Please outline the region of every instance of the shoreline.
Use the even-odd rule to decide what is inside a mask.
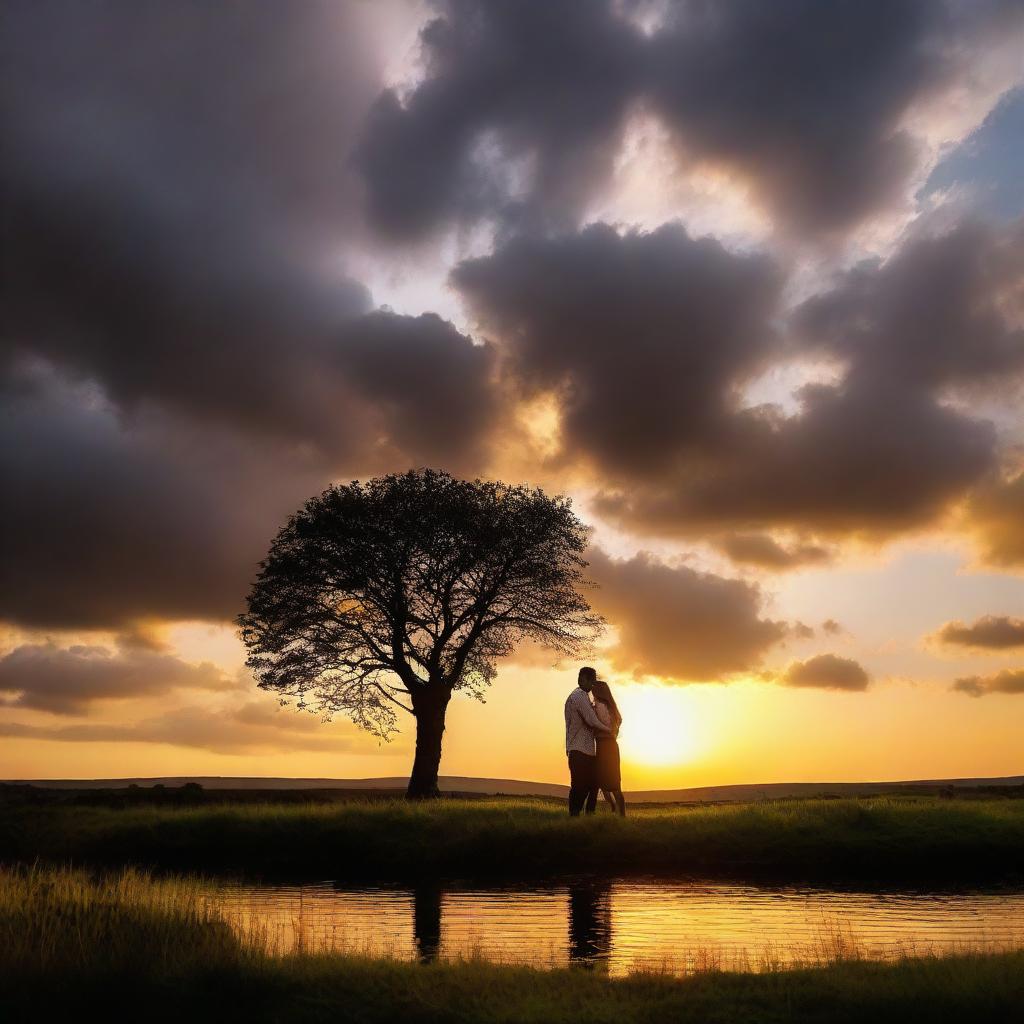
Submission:
[[[213,804],[206,806],[103,806],[0,804],[0,862],[116,866],[264,878],[336,878],[397,883],[429,879],[441,882],[555,879],[580,873],[581,863],[599,863],[605,876],[686,878],[770,884],[843,884],[856,888],[993,884],[1024,885],[1024,800],[947,801],[931,798],[867,798],[859,800],[805,800],[690,808],[640,809],[623,821],[608,813],[571,820],[558,805],[528,799],[314,804]]]
[[[871,1020],[875,1024],[915,1021],[1012,1020],[1024,1001],[1024,950],[906,956],[887,962],[864,958],[856,947],[843,949],[819,965],[779,966],[768,961],[760,972],[724,969],[712,958],[682,978],[649,968],[619,979],[588,966],[542,968],[493,964],[472,958],[423,962],[328,953],[273,954],[258,932],[238,934],[201,899],[194,881],[158,879],[128,870],[97,881],[86,873],[32,867],[0,871],[0,979],[5,1021],[66,1020],[99,1013],[105,1020],[245,1020],[254,1024],[275,1021],[440,1024],[447,1022],[631,1024],[658,1020],[770,1024],[793,1019],[824,1024]]]

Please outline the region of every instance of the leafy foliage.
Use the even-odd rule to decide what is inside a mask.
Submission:
[[[561,655],[575,655],[598,634],[601,623],[581,594],[588,530],[572,512],[570,501],[533,489],[488,481],[462,481],[440,471],[420,470],[332,487],[308,502],[277,535],[250,594],[247,612],[238,618],[249,653],[248,663],[262,687],[327,716],[340,712],[376,735],[386,738],[397,728],[397,707],[412,713],[424,693],[463,690],[479,698],[496,675],[496,663],[526,638]]]

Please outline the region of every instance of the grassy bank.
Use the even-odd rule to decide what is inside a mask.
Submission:
[[[711,972],[680,979],[648,974],[615,981],[583,969],[546,971],[492,966],[477,962],[423,965],[332,956],[268,957],[257,932],[239,939],[202,901],[194,884],[170,880],[155,882],[132,871],[96,881],[76,872],[31,869],[0,872],[0,988],[5,1021],[70,1019],[101,1011],[105,1020],[193,1020],[406,1022],[479,1021],[508,1022],[639,1022],[644,1021],[847,1022],[1012,1020],[1024,1002],[1024,954],[914,959],[886,965],[847,959],[821,968],[752,974]]]
[[[739,878],[812,881],[916,882],[1021,880],[1024,869],[1024,802],[878,798],[639,810],[623,822],[606,813],[590,819],[569,819],[561,808],[532,800],[447,801],[425,804],[389,803],[322,806],[100,807],[6,805],[0,808],[0,862],[33,862],[147,866],[189,871],[385,879],[539,877],[597,869],[607,874],[667,873]]]

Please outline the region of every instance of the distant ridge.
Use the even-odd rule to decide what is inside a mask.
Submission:
[[[1007,777],[885,781],[881,782],[791,783],[744,784],[660,790],[626,791],[633,802],[721,802],[823,795],[849,796],[870,795],[902,789],[1024,785],[1024,776]],[[149,787],[159,784],[176,787],[195,781],[207,789],[305,790],[316,789],[384,791],[404,791],[408,780],[404,776],[358,779],[192,776],[148,778],[4,780],[9,783],[52,789],[116,789],[134,785]],[[438,781],[442,792],[566,798],[568,790],[566,785],[516,780],[453,776],[441,776]]]

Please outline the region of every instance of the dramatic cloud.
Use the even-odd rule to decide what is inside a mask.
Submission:
[[[810,355],[826,355],[842,362],[842,376],[833,384],[808,384],[797,393],[801,408],[789,417],[770,405],[736,410],[699,460],[678,452],[675,470],[619,491],[611,482],[599,507],[633,528],[680,535],[733,528],[739,531],[787,527],[824,535],[858,533],[881,536],[928,525],[991,473],[997,462],[996,433],[991,424],[949,401],[951,393],[966,399],[983,384],[1006,397],[1024,369],[1021,296],[1024,288],[1020,222],[998,230],[968,224],[936,237],[911,240],[885,263],[855,268],[831,289],[804,302],[792,319],[792,343]],[[996,493],[987,505],[979,498],[975,520],[988,516],[998,537],[1002,494]],[[1003,532],[1013,538],[1012,517],[1007,516]]]
[[[973,419],[927,397],[915,396],[889,381],[871,388],[850,384],[805,388],[801,413],[785,419],[766,409],[737,414],[734,443],[720,449],[714,462],[700,461],[680,473],[625,492],[609,489],[597,505],[600,510],[641,531],[686,536],[730,526],[739,529],[789,527],[833,535],[861,533],[882,536],[928,525],[995,464],[995,433],[990,424]]]
[[[981,697],[992,694],[1024,694],[1024,669],[1018,670],[1004,670],[989,676],[978,676],[964,677],[957,679],[953,685],[954,690],[965,693],[973,697]]]
[[[778,297],[782,275],[767,257],[733,255],[712,239],[692,239],[680,225],[667,225],[654,232],[621,234],[600,223],[573,235],[550,240],[516,239],[489,257],[461,263],[451,276],[484,331],[501,345],[506,372],[529,398],[544,393],[557,395],[561,418],[561,437],[568,455],[592,459],[600,469],[623,475],[659,474],[670,468],[681,452],[706,445],[722,431],[735,385],[758,368],[771,350],[772,334],[768,321]]]
[[[433,463],[456,469],[478,469],[499,412],[499,396],[491,387],[493,352],[489,346],[476,345],[435,314],[425,314],[415,318],[380,312],[359,319],[347,328],[336,358],[358,390],[364,419],[376,425],[392,462]]]
[[[540,217],[573,225],[590,192],[609,176],[627,111],[636,90],[642,50],[639,32],[616,14],[609,0],[586,4],[568,2],[529,3],[454,1],[435,5],[439,12],[420,32],[424,78],[404,100],[395,89],[381,93],[369,118],[355,158],[367,184],[370,218],[385,235],[400,239],[418,238],[445,221],[469,222],[483,216],[530,223]]]
[[[995,650],[1024,647],[1024,619],[1017,619],[1005,616],[986,615],[969,625],[957,620],[944,624],[935,635],[935,639],[944,644]]]
[[[897,0],[881,3],[741,0],[725,3],[679,0],[650,9],[649,32],[640,31],[627,6],[607,0],[585,4],[562,0],[541,4],[453,1],[435,4],[438,13],[421,31],[423,73],[404,95],[394,89],[381,93],[357,151],[375,224],[392,238],[416,238],[447,222],[469,223],[483,217],[518,225],[570,226],[594,191],[608,183],[626,119],[636,109],[655,116],[673,136],[677,169],[722,168],[735,177],[787,228],[814,234],[843,229],[902,199],[924,155],[913,115],[946,94],[970,94],[992,46],[1020,33],[1024,18],[1016,3]]]
[[[238,688],[239,683],[209,662],[190,664],[171,654],[129,647],[116,651],[100,646],[77,645],[65,648],[47,642],[19,646],[0,659],[0,692],[15,695],[0,702],[8,706],[32,708],[63,714],[85,714],[94,701],[161,695],[176,689],[228,690]]]
[[[997,381],[1024,371],[1024,219],[999,228],[968,222],[938,236],[911,240],[888,261],[858,266],[843,277],[833,289],[804,303],[796,316],[796,326],[809,350],[821,349],[849,363],[851,384],[865,377],[868,387],[876,381],[896,381],[901,388],[930,391],[944,387]]]
[[[763,654],[788,634],[787,624],[762,618],[762,595],[754,584],[697,571],[685,565],[670,566],[643,552],[628,560],[614,560],[598,550],[591,550],[589,575],[599,586],[590,597],[593,605],[617,631],[617,641],[607,654],[618,669],[640,675],[652,675],[679,682],[723,679],[731,674],[747,671],[758,665]]]
[[[16,4],[3,29],[5,105],[5,248],[18,255],[5,265],[0,353],[0,467],[11,501],[2,505],[0,524],[6,539],[0,616],[19,625],[121,627],[139,618],[225,618],[237,615],[256,564],[284,516],[335,478],[430,463],[476,473],[501,408],[491,389],[493,354],[437,317],[374,312],[366,290],[343,273],[344,256],[359,217],[355,184],[345,170],[346,149],[379,86],[372,11],[313,1],[287,13],[273,4],[250,8],[193,3],[110,3],[99,18],[92,4]]]
[[[965,526],[978,540],[983,560],[989,564],[1005,568],[1024,566],[1024,472],[1013,476],[987,483],[972,494],[966,508]]]
[[[4,271],[0,333],[0,621],[6,628],[123,630],[117,650],[23,642],[0,660],[0,702],[77,715],[97,701],[234,685],[215,668],[177,660],[138,624],[233,619],[269,541],[291,511],[332,481],[431,464],[465,476],[505,473],[579,496],[635,552],[648,536],[706,542],[741,566],[776,571],[825,563],[849,537],[875,540],[953,520],[976,536],[986,562],[1008,568],[1024,565],[1024,475],[1012,460],[1021,433],[1015,393],[1024,372],[1024,221],[978,224],[957,211],[962,181],[949,168],[919,193],[920,218],[889,244],[939,148],[951,155],[1020,71],[1002,66],[1024,28],[1024,6],[1014,0],[775,1],[595,1],[254,5],[112,0],[101,5],[50,0],[12,5],[0,28],[4,106]],[[643,554],[622,561],[594,553],[595,603],[618,630],[609,658],[621,671],[682,682],[756,673],[773,644],[812,635],[807,625],[770,620],[758,587]],[[251,706],[241,712],[186,710],[130,724],[6,725],[7,735],[177,743],[218,750],[335,749],[349,740]],[[765,226],[763,248],[707,218],[732,248],[672,221],[646,232],[624,225],[631,169],[649,159],[665,178],[643,183],[670,218],[671,190],[705,180]],[[863,690],[868,677],[855,662],[824,654],[790,667],[778,682]],[[944,641],[1006,647],[1017,620],[948,623]],[[964,692],[1009,692],[1016,675],[959,680]],[[418,30],[420,64],[398,65]]]
[[[376,444],[396,459],[468,467],[487,432],[494,398],[487,393],[488,353],[436,318],[371,314],[367,291],[341,272],[346,230],[356,218],[355,197],[344,173],[344,149],[371,98],[377,74],[366,44],[370,14],[314,1],[284,15],[273,5],[248,9],[186,2],[123,4],[103,20],[80,4],[59,4],[61,32],[54,32],[54,4],[20,5],[6,26],[11,64],[4,70],[19,99],[7,121],[5,244],[19,256],[5,269],[3,343],[9,365],[39,355],[99,384],[122,410],[155,402],[181,415],[291,442],[305,442],[348,462]]]
[[[732,255],[712,240],[692,240],[680,226],[667,225],[652,233],[620,233],[598,224],[575,235],[511,241],[488,257],[462,263],[451,276],[483,330],[500,351],[505,378],[524,402],[545,394],[556,401],[560,452],[553,465],[589,465],[600,490],[597,509],[631,529],[668,536],[754,535],[778,528],[819,535],[865,534],[883,536],[928,525],[995,467],[995,429],[945,400],[947,388],[1009,379],[1024,366],[1018,306],[1024,275],[1017,251],[1018,224],[999,231],[967,226],[937,238],[910,242],[887,263],[855,270],[829,291],[803,304],[794,318],[789,344],[815,358],[825,354],[844,366],[837,382],[805,385],[797,394],[798,411],[786,416],[776,405],[744,406],[741,385],[787,351],[776,335],[780,273],[765,257]],[[929,298],[929,280],[941,281],[941,297]],[[788,560],[760,544],[763,558]]]
[[[292,511],[336,477],[339,465],[316,449],[248,436],[147,409],[125,418],[91,387],[74,388],[48,373],[22,376],[0,395],[0,473],[13,500],[0,505],[0,529],[9,543],[0,573],[0,617],[20,624],[71,627],[119,627],[142,618],[233,618],[241,609],[248,584],[273,535]],[[350,372],[366,393],[358,406],[364,446],[345,463],[346,471],[365,473],[426,462],[472,469],[497,411],[482,388],[492,361],[486,348],[473,345],[437,317],[409,318],[380,313],[369,316],[345,348]]]
[[[324,725],[310,716],[252,702],[231,710],[212,710],[200,707],[185,707],[151,718],[124,724],[86,724],[59,726],[41,726],[15,722],[0,722],[0,736],[66,742],[98,742],[151,743],[193,748],[228,754],[253,754],[308,751],[337,753],[363,747],[350,729]]]
[[[1020,32],[1020,7],[999,2],[963,4],[916,0],[865,3],[854,0],[821,4],[815,0],[789,0],[768,4],[752,0],[725,3],[700,2],[669,4],[668,25],[654,36],[653,104],[676,133],[682,159],[722,165],[738,173],[783,224],[810,233],[845,228],[899,199],[919,161],[918,145],[906,118],[915,104],[957,84],[965,89],[998,33]]]
[[[867,689],[870,681],[869,675],[857,661],[832,654],[822,654],[810,658],[805,661],[795,661],[776,679],[781,685],[799,688],[814,688],[849,691],[862,691]]]
[[[717,541],[718,546],[733,562],[774,570],[785,570],[809,564],[819,564],[829,560],[831,551],[819,545],[800,543],[785,547],[768,534],[729,534]]]
[[[155,415],[134,418],[130,425],[90,392],[65,387],[48,379],[28,382],[21,392],[7,393],[0,409],[0,476],[11,499],[0,503],[0,532],[7,542],[0,570],[0,617],[17,624],[62,627],[120,627],[140,619],[232,619],[241,609],[248,584],[277,527],[307,497],[323,489],[330,475],[321,460],[267,443],[256,447],[244,440]]]
[[[328,432],[326,397],[316,381],[319,351],[343,319],[366,309],[366,294],[335,271],[338,219],[346,216],[337,152],[338,138],[351,130],[360,111],[358,97],[373,87],[357,24],[327,40],[336,21],[328,4],[310,2],[284,19],[274,5],[244,10],[188,1],[170,6],[151,2],[113,4],[101,18],[92,6],[73,3],[18,4],[5,21],[5,84],[18,101],[6,107],[5,244],[19,253],[5,274],[5,343],[15,351],[43,352],[102,380],[115,401],[131,404],[148,397],[169,401],[194,413],[305,435]]]

